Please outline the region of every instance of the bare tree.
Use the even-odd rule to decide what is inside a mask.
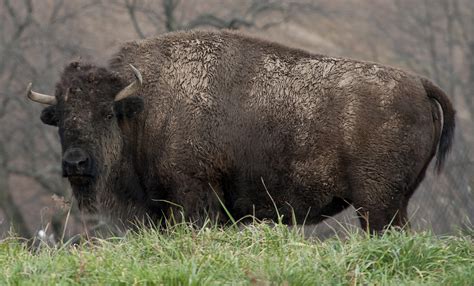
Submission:
[[[61,196],[70,196],[68,188],[64,181],[60,179],[59,161],[61,155],[56,133],[51,129],[45,129],[38,120],[31,121],[38,115],[38,107],[27,102],[24,96],[27,80],[32,80],[39,89],[50,90],[54,81],[56,69],[53,69],[65,58],[69,58],[77,53],[80,48],[65,44],[61,30],[64,26],[69,24],[84,11],[92,6],[94,1],[81,3],[81,5],[71,5],[62,0],[49,1],[47,5],[31,0],[16,1],[4,0],[0,5],[0,86],[2,87],[0,101],[0,117],[3,123],[0,128],[0,207],[3,211],[7,220],[21,236],[31,237],[32,231],[27,225],[22,208],[13,197],[9,187],[10,177],[15,176],[26,177],[36,182],[46,196],[54,194]],[[61,223],[62,217],[53,216],[52,224],[56,226],[56,231],[61,231],[62,227]]]
[[[3,79],[5,91],[1,91],[2,97],[2,108],[0,114],[0,118],[4,119],[7,115],[9,106],[14,99],[9,97],[9,93],[12,88],[12,83],[14,79],[14,73],[17,67],[11,67],[9,54],[15,54],[15,51],[23,35],[32,23],[33,6],[31,1],[26,0],[22,2],[24,15],[20,15],[13,5],[9,0],[2,1],[2,11],[5,11],[2,17],[2,26],[3,30],[0,39],[2,46],[0,61],[0,79]],[[0,180],[1,184],[0,195],[0,206],[4,212],[7,220],[12,223],[13,228],[21,235],[29,237],[30,233],[22,213],[18,209],[10,193],[8,180],[9,176],[9,172],[8,167],[9,159],[6,143],[6,139],[3,135],[0,142]],[[5,133],[1,133],[10,136],[11,132]]]
[[[179,30],[188,30],[198,28],[235,29],[246,28],[267,29],[273,26],[286,22],[293,14],[296,9],[300,12],[309,10],[318,11],[320,7],[312,1],[254,0],[232,1],[225,1],[225,6],[221,1],[214,3],[202,0],[194,1],[167,0],[155,1],[132,0],[118,0],[114,3],[120,7],[125,7],[132,23],[134,30],[140,38],[144,38],[150,35]],[[146,33],[143,27],[151,27],[153,32]],[[185,13],[193,10],[192,6],[196,8],[193,13]]]

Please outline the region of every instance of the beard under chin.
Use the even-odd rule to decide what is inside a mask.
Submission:
[[[78,204],[79,210],[87,212],[93,214],[97,212],[95,193],[92,184],[76,185],[71,182],[71,185],[74,197],[77,200]]]

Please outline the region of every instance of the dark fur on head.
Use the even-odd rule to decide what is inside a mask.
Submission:
[[[59,82],[56,86],[56,97],[58,101],[58,105],[46,107],[42,112],[41,119],[45,124],[58,126],[63,152],[73,147],[82,149],[93,162],[88,170],[79,177],[75,176],[70,176],[64,171],[64,175],[69,177],[74,194],[79,203],[79,207],[91,211],[96,211],[97,200],[107,201],[110,197],[98,196],[97,189],[106,189],[108,181],[116,179],[120,172],[118,164],[122,162],[122,149],[124,145],[120,127],[122,121],[126,119],[130,120],[143,110],[143,100],[139,97],[130,97],[117,102],[114,101],[115,95],[127,85],[118,74],[105,68],[82,62],[75,61],[67,65],[62,74]]]

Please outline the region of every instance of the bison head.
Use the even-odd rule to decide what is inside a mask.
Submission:
[[[68,178],[80,207],[91,211],[95,209],[94,203],[100,195],[100,191],[110,187],[112,181],[117,174],[117,170],[121,163],[124,141],[120,127],[122,121],[131,118],[143,109],[143,103],[142,98],[130,96],[136,94],[142,83],[141,73],[137,69],[130,65],[136,79],[127,85],[118,74],[103,68],[77,62],[73,62],[66,67],[56,88],[55,96],[41,94],[31,90],[31,83],[28,87],[27,94],[31,100],[48,105],[42,112],[41,117],[42,122],[49,125],[57,126],[62,147],[62,166],[63,176]]]

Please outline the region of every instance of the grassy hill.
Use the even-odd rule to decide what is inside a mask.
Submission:
[[[260,222],[245,227],[223,229],[215,227],[195,228],[184,225],[177,225],[165,231],[147,230],[129,234],[123,238],[93,239],[76,246],[43,247],[35,251],[28,250],[26,246],[15,238],[9,238],[0,242],[0,285],[105,284],[141,285],[145,284],[184,285],[384,285],[471,285],[474,281],[474,246],[472,233],[456,236],[437,237],[429,233],[390,232],[378,237],[350,233],[344,238],[335,237],[324,241],[304,238],[301,231],[281,225],[271,226]]]

